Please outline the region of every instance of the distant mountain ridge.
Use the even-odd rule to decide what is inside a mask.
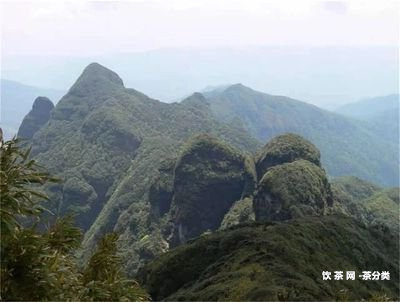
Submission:
[[[24,117],[31,109],[33,100],[40,96],[44,96],[50,98],[55,104],[60,99],[64,92],[60,90],[36,87],[5,79],[1,79],[0,87],[1,93],[1,116],[0,123],[6,138],[10,138],[14,135],[16,135],[19,127]]]
[[[362,100],[344,105],[338,108],[336,111],[337,112],[344,115],[361,119],[365,120],[389,111],[398,112],[399,108],[400,94],[392,94],[385,96],[380,96],[372,98],[362,99]]]
[[[379,136],[388,140],[399,146],[400,142],[400,110],[400,94],[393,94],[391,95],[383,96],[365,99],[344,106],[338,109],[338,112],[347,116],[355,118],[364,122],[365,127],[368,128]]]
[[[251,197],[257,182],[257,172],[269,168],[267,162],[256,168],[253,160],[255,152],[272,137],[283,132],[295,132],[307,137],[311,142],[322,144],[322,169],[319,165],[319,152],[307,147],[305,153],[311,153],[311,164],[302,162],[290,163],[270,173],[264,183],[267,190],[275,175],[285,178],[285,173],[304,170],[313,180],[304,184],[309,191],[299,201],[308,202],[316,196],[325,195],[323,204],[330,204],[331,197],[323,166],[327,166],[331,175],[355,174],[362,177],[365,167],[370,168],[380,176],[385,176],[395,161],[385,159],[385,152],[391,148],[352,120],[295,100],[263,94],[241,85],[233,85],[208,98],[197,92],[179,103],[167,104],[151,98],[133,89],[125,88],[122,79],[114,72],[94,62],[85,68],[81,75],[51,112],[49,121],[35,133],[30,141],[34,158],[42,165],[61,178],[64,182],[46,187],[51,199],[47,206],[57,214],[62,215],[70,211],[76,212],[76,223],[86,231],[83,242],[82,259],[89,255],[100,236],[106,232],[115,231],[120,234],[119,242],[128,272],[134,272],[144,263],[169,249],[170,245],[179,244],[212,228],[230,225],[232,221],[245,221],[253,216]],[[285,200],[286,191],[298,190],[283,180],[281,192],[275,192],[279,200]],[[347,169],[330,171],[332,164],[342,165],[343,160]],[[291,208],[282,217],[302,212]],[[258,196],[260,200],[269,195],[267,191]],[[300,180],[302,175],[295,178],[299,186],[303,186]],[[367,145],[378,150],[364,150]],[[205,133],[211,139],[197,136]],[[328,149],[338,143],[340,148]],[[352,158],[342,160],[343,154]],[[321,182],[326,185],[318,189]],[[347,146],[346,140],[354,145]]]
[[[330,176],[353,175],[375,182],[389,186],[397,185],[399,181],[398,145],[395,140],[382,136],[380,131],[360,121],[321,109],[313,105],[282,96],[276,96],[256,91],[241,84],[234,84],[225,89],[209,92],[207,99],[214,114],[221,119],[227,122],[231,122],[238,118],[243,122],[245,127],[257,138],[264,142],[277,135],[287,132],[297,133],[312,141],[321,151],[323,164],[328,170]]]

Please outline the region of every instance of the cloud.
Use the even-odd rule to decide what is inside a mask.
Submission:
[[[321,6],[327,11],[335,14],[342,15],[346,14],[348,10],[348,6],[347,6],[346,2],[340,1],[323,1],[322,3],[321,1]]]
[[[165,48],[236,46],[245,45],[304,45],[308,46],[345,45],[398,45],[398,3],[391,1],[336,1],[318,2],[310,0],[295,1],[239,0],[204,0],[200,1],[184,0],[142,0],[97,2],[87,1],[0,1],[2,13],[2,50],[6,55],[21,54],[66,55],[96,55],[105,53],[128,52]]]

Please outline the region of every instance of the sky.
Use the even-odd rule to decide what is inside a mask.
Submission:
[[[208,86],[242,83],[255,89],[272,94],[286,95],[327,108],[335,108],[341,104],[365,98],[398,92],[399,74],[399,19],[400,1],[381,0],[345,1],[277,0],[142,0],[120,1],[41,1],[0,0],[1,52],[0,77],[30,85],[67,91],[88,63],[96,61],[117,72],[128,86],[164,101],[173,101]]]
[[[258,45],[358,46],[363,45],[397,45],[399,33],[399,1],[306,1],[218,0],[187,0],[105,1],[101,2],[75,1],[37,1],[1,0],[2,57],[21,55],[47,55],[84,56],[153,50],[163,48],[201,48]]]

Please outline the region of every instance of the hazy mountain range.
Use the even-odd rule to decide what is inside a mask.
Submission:
[[[9,138],[17,134],[18,129],[24,117],[31,108],[34,99],[39,96],[46,96],[56,103],[60,99],[63,94],[63,91],[54,89],[34,87],[13,81],[1,79],[1,113],[0,124],[4,131],[5,137]]]
[[[230,48],[178,49],[163,49],[145,52],[113,54],[88,58],[84,57],[40,56],[11,56],[3,60],[1,77],[40,87],[49,87],[65,91],[71,86],[84,67],[93,61],[101,62],[119,73],[129,87],[134,87],[148,95],[166,102],[174,101],[210,85],[221,85],[241,83],[254,89],[277,95],[283,95],[308,102],[324,108],[334,109],[343,104],[367,97],[391,94],[398,90],[398,51],[397,47],[343,47],[265,46],[236,46]]]
[[[382,289],[392,297],[398,292],[398,240],[398,188],[386,188],[398,184],[398,144],[382,134],[383,128],[371,126],[369,122],[327,111],[294,99],[262,93],[240,84],[236,84],[192,94],[180,102],[166,103],[153,99],[134,89],[126,88],[118,74],[97,63],[89,64],[68,91],[54,107],[47,98],[37,98],[20,127],[19,136],[30,138],[24,145],[32,145],[32,157],[63,181],[44,187],[50,198],[45,205],[58,216],[74,211],[77,223],[85,233],[79,257],[83,263],[88,258],[102,235],[113,230],[119,234],[118,244],[127,274],[137,277],[154,299],[184,299],[305,300],[340,295],[342,285],[321,283],[318,278],[322,267],[333,270],[340,266],[360,271],[369,263],[379,263],[373,270],[392,270],[392,281],[382,285],[356,282],[348,297],[358,300]]]

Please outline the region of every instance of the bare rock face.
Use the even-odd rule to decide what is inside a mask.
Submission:
[[[191,141],[176,164],[174,175],[173,196],[171,207],[170,233],[169,240],[171,247],[185,242],[189,239],[198,236],[207,231],[212,231],[219,228],[224,217],[235,201],[240,200],[246,193],[252,191],[249,187],[254,187],[254,178],[250,171],[246,168],[245,157],[232,148],[206,135],[200,135]]]
[[[34,102],[31,110],[25,117],[22,122],[18,132],[18,137],[25,139],[31,139],[36,132],[49,121],[51,112],[54,108],[54,104],[46,97],[39,96],[41,97],[36,98]]]
[[[288,133],[275,137],[266,144],[260,153],[256,161],[257,172],[259,181],[263,176],[271,167],[285,163],[287,163],[302,159],[310,162],[318,166],[321,166],[320,161],[320,151],[310,142],[297,134]]]

